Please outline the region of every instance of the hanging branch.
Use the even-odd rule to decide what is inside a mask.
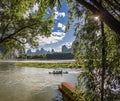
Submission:
[[[30,28],[31,30],[31,26],[33,26],[37,24],[38,23],[33,23],[35,24],[25,26],[19,29],[12,34],[8,35],[8,36],[2,39],[0,39],[0,44],[4,42],[5,40],[5,42],[9,39],[16,35],[18,33],[22,31],[27,28]]]
[[[105,0],[105,1],[108,5],[109,6],[113,8],[115,10],[120,11],[120,7],[118,6],[117,6],[110,1],[109,0]]]

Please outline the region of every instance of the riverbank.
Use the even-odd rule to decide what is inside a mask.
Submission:
[[[77,68],[78,67],[76,63],[75,62],[73,63],[35,63],[37,62],[30,63],[18,62],[17,61],[14,65],[18,67],[24,67],[22,66],[26,67],[30,67],[43,68]]]

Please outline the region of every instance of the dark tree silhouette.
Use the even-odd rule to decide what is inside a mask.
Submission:
[[[89,2],[86,0],[76,0],[76,1],[88,9],[95,14],[95,15],[100,17],[102,21],[104,21],[107,26],[108,26],[117,33],[118,36],[120,36],[120,1],[118,0],[104,0],[103,5],[103,7],[100,3],[100,0],[90,0]]]

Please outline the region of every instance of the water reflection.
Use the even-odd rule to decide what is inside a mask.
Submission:
[[[66,101],[68,100],[63,100],[64,96],[63,98],[62,95],[58,89],[58,84],[59,84],[64,81],[72,82],[72,83],[76,85],[77,83],[77,76],[79,72],[78,70],[74,69],[65,69],[65,71],[69,71],[69,74],[57,75],[48,74],[48,72],[52,71],[53,69],[34,68],[20,67],[14,67],[13,69],[13,65],[9,64],[5,65],[1,64],[0,67],[0,101]]]

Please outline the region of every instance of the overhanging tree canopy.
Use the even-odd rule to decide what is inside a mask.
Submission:
[[[50,18],[52,17],[47,17],[49,18],[45,20],[46,12],[50,7],[54,7],[56,2],[58,2],[60,5],[61,0],[49,0],[49,2],[44,0],[4,0],[0,0],[0,44],[2,44],[6,42],[19,43],[28,43],[34,45],[36,45],[36,41],[37,37],[35,37],[39,34],[40,35],[50,35],[51,29],[53,26],[50,25],[53,23],[53,19]],[[85,7],[89,9],[91,11],[96,15],[101,17],[101,21],[102,19],[110,28],[116,32],[119,37],[120,37],[120,14],[120,1],[116,0],[104,0],[102,5],[101,6],[99,2],[102,0],[76,0],[78,3],[78,5],[81,4]],[[33,13],[31,9],[36,5],[37,3],[38,5],[38,9],[37,11]],[[30,12],[26,18],[22,15],[27,14],[29,10]],[[70,0],[66,0],[69,2],[70,2],[72,5],[74,1]]]
[[[95,15],[100,17],[102,21],[104,21],[106,24],[108,26],[117,33],[120,38],[120,1],[118,0],[103,0],[103,5],[100,4],[100,1],[102,0],[89,0],[91,1],[85,0],[76,0],[77,2],[85,7],[94,13]]]
[[[52,10],[51,8],[53,7],[55,3],[50,4],[52,0],[50,0],[50,2],[43,0],[0,0],[0,45],[2,44],[7,45],[5,44],[16,46],[14,45],[18,46],[22,44],[28,43],[29,44],[35,46],[37,45],[38,38],[36,37],[39,35],[49,36],[51,33],[51,29],[53,28],[54,20],[52,16],[55,14],[52,14],[48,16],[46,15],[46,11],[51,10]]]

